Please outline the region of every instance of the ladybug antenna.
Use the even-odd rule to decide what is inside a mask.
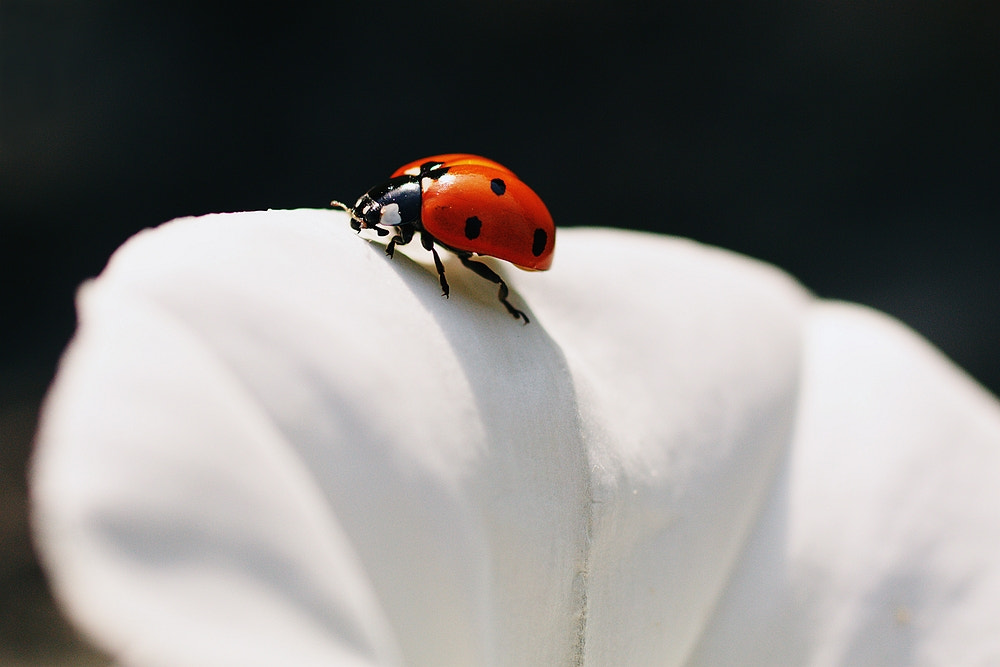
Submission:
[[[350,216],[350,224],[352,228],[360,233],[360,231],[364,225],[364,221],[356,214],[355,207],[350,207],[343,203],[336,200],[330,202],[331,207],[345,211]],[[377,230],[380,236],[384,235],[386,232],[379,227]]]
[[[330,206],[336,209],[340,209],[349,214],[351,221],[352,227],[358,228],[362,221],[356,214],[354,208],[336,200],[330,202]]]

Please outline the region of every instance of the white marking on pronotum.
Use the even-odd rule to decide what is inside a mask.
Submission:
[[[385,226],[395,226],[401,224],[401,217],[399,213],[399,205],[396,203],[392,203],[381,207],[379,223]]]
[[[440,186],[445,186],[450,184],[455,181],[455,175],[450,173],[446,173],[436,178],[425,177],[421,179],[421,189],[425,192],[431,188],[436,183]]]

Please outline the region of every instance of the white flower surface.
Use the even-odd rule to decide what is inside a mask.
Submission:
[[[387,259],[381,246],[354,235],[341,212],[304,210],[224,214],[175,221],[131,238],[79,295],[79,327],[45,405],[32,474],[36,540],[58,598],[75,621],[113,657],[129,665],[844,665],[997,664],[1000,646],[1000,404],[907,328],[860,306],[819,301],[777,269],[690,241],[610,230],[560,229],[552,271],[522,272],[496,261],[531,324],[515,322],[496,299],[496,287],[445,257],[452,298],[443,300],[428,254],[415,243]]]

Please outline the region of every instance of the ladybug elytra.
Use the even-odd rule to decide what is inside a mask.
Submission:
[[[443,246],[456,254],[464,266],[499,286],[498,298],[512,316],[529,322],[527,315],[508,302],[509,289],[503,279],[486,264],[472,259],[473,255],[493,256],[527,270],[546,270],[551,266],[555,237],[555,228],[551,215],[541,199],[510,170],[497,162],[479,156],[455,153],[439,155],[412,162],[397,169],[387,181],[370,189],[351,207],[337,201],[330,204],[349,213],[353,230],[372,229],[380,236],[391,235],[385,251],[391,257],[396,246],[408,244],[419,231],[421,245],[432,253],[444,297],[449,295],[449,288],[435,244]]]

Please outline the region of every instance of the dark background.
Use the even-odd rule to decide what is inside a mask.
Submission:
[[[0,328],[0,415],[3,419],[0,645],[48,661],[76,650],[44,598],[44,585],[27,543],[23,471],[39,401],[74,325],[72,298],[76,285],[99,272],[112,251],[137,230],[183,215],[267,208],[323,207],[333,197],[350,201],[402,163],[434,153],[457,151],[482,153],[510,166],[546,200],[559,226],[608,225],[686,236],[751,255],[784,267],[820,296],[869,303],[909,323],[994,392],[1000,391],[1000,262],[995,261],[1000,207],[1000,3],[920,0],[725,3],[698,1],[668,3],[539,1],[297,3],[256,10],[245,4],[0,1],[0,270],[3,316]]]

